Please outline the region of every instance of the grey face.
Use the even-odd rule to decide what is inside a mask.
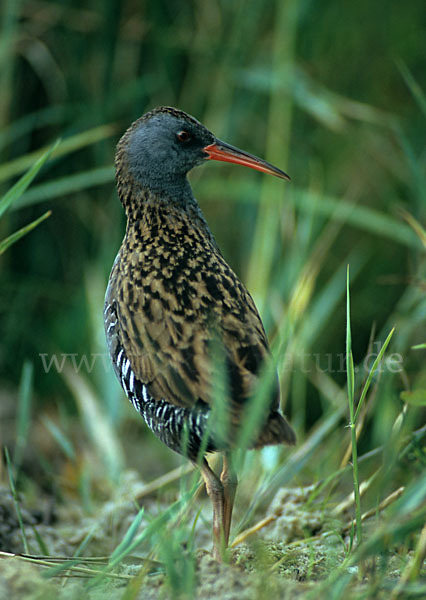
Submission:
[[[144,184],[158,185],[161,181],[166,187],[168,182],[180,180],[194,167],[204,162],[208,156],[202,149],[215,141],[215,137],[203,125],[166,113],[158,113],[146,120],[142,120],[130,134],[127,143],[127,154],[129,170],[135,179]]]

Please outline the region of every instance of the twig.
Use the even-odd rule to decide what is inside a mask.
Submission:
[[[179,479],[183,476],[193,471],[194,467],[190,462],[189,464],[180,466],[157,478],[152,481],[148,484],[137,494],[135,499],[138,500],[146,496],[151,494],[156,491],[160,488]]]
[[[9,453],[7,447],[4,448],[7,466],[10,487],[15,508],[23,540],[24,549],[27,554],[29,554],[29,550],[28,541],[26,535],[19,503],[18,495],[16,489],[14,481],[13,473]]]

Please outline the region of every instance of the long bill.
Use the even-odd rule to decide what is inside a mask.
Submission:
[[[290,177],[283,171],[264,160],[219,140],[216,140],[215,142],[207,146],[202,150],[208,155],[205,160],[216,160],[238,164],[252,168],[256,170],[276,176],[283,179],[290,180]]]

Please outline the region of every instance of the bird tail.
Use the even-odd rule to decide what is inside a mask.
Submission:
[[[296,434],[283,415],[278,412],[273,412],[270,416],[266,424],[263,428],[258,438],[255,448],[260,448],[264,446],[284,443],[290,445],[296,445]]]

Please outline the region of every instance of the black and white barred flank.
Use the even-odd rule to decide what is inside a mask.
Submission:
[[[133,406],[144,419],[147,425],[156,436],[171,449],[179,453],[184,454],[193,460],[199,459],[200,448],[205,452],[216,451],[216,447],[208,434],[208,421],[211,409],[198,407],[191,409],[174,405],[163,399],[154,399],[150,394],[147,385],[139,381],[131,367],[130,359],[126,356],[124,349],[118,342],[118,337],[115,331],[117,323],[117,316],[113,306],[109,304],[105,307],[105,327],[108,345],[114,369],[116,374],[127,397]]]

